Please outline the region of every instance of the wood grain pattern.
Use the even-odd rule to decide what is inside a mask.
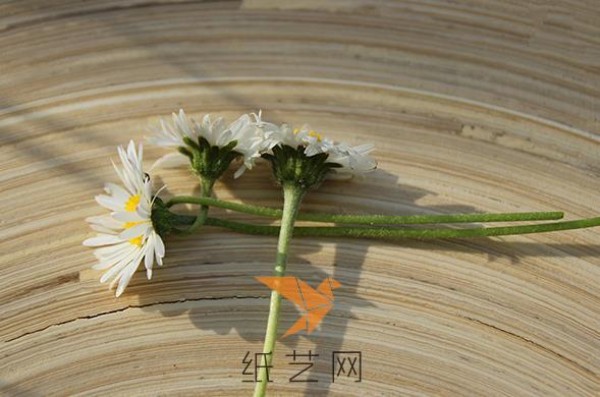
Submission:
[[[1,1],[0,6],[0,299],[0,394],[10,396],[138,395],[143,396],[249,396],[253,384],[243,382],[244,353],[260,350],[268,308],[268,290],[252,277],[271,273],[276,240],[211,229],[194,237],[169,239],[165,264],[149,282],[140,271],[119,300],[99,282],[91,251],[80,244],[91,233],[83,218],[103,212],[93,201],[105,181],[117,181],[110,165],[116,146],[147,135],[147,126],[181,107],[191,114],[218,113],[229,118],[262,108],[266,119],[310,124],[333,138],[357,143],[374,141],[380,169],[361,182],[329,182],[307,197],[302,210],[353,213],[430,213],[565,210],[568,219],[597,215],[600,166],[600,14],[595,0],[564,0],[556,2],[470,1],[126,1],[85,1]],[[538,235],[429,243],[294,239],[289,272],[315,285],[328,275],[342,282],[334,308],[317,333],[279,341],[271,396],[423,396],[597,396],[600,392],[600,229]],[[281,196],[264,166],[235,182],[229,173],[215,188],[218,197],[270,206],[281,205]],[[362,383],[331,379],[331,351],[362,350]],[[288,364],[292,350],[321,354],[308,375],[318,383],[288,383],[296,368]],[[156,185],[168,184],[167,194],[193,193],[198,185],[185,170],[162,171]],[[290,304],[284,306],[282,333],[299,315]],[[147,166],[164,152],[147,147]]]

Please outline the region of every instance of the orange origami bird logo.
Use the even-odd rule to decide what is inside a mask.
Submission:
[[[269,287],[297,305],[305,314],[296,321],[287,331],[283,336],[284,337],[294,334],[302,330],[306,329],[309,334],[316,328],[333,306],[333,289],[339,288],[341,284],[335,280],[329,277],[322,281],[316,290],[303,281],[295,277],[287,276],[282,277],[256,277],[256,279]]]

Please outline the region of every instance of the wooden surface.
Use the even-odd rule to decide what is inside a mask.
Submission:
[[[564,210],[568,219],[597,215],[600,167],[600,32],[597,0],[574,0],[526,2],[481,0],[461,1],[225,1],[5,1],[0,3],[0,319],[0,394],[8,396],[218,396],[249,396],[253,384],[243,382],[244,354],[260,350],[268,308],[268,290],[252,277],[270,274],[276,240],[213,230],[191,237],[167,240],[167,260],[150,281],[139,271],[122,297],[117,300],[91,269],[93,254],[80,243],[92,234],[83,218],[104,212],[92,200],[106,181],[117,181],[110,164],[116,145],[143,138],[150,123],[182,107],[195,116],[210,112],[230,117],[261,108],[266,119],[310,124],[334,139],[375,143],[379,170],[364,181],[327,183],[307,197],[302,210],[350,213],[429,213]],[[600,387],[600,229],[541,235],[424,243],[294,239],[288,272],[315,286],[328,275],[340,281],[335,306],[317,332],[279,341],[271,396],[420,396],[598,396]],[[217,197],[279,207],[282,199],[265,166],[234,182],[230,173],[216,187]],[[331,351],[362,351],[362,383],[331,378]],[[184,170],[162,171],[155,185],[168,184],[166,195],[195,192],[198,183]],[[287,364],[293,350],[320,354],[309,374],[318,383],[289,383],[296,367]],[[295,322],[298,312],[286,302],[280,332]],[[147,148],[147,167],[164,152]]]

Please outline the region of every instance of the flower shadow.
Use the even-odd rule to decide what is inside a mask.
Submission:
[[[276,248],[276,238],[233,234],[226,231],[212,229],[200,235],[173,239],[168,246],[168,262],[178,264],[166,272],[162,271],[153,284],[165,285],[159,288],[171,297],[197,302],[192,308],[179,309],[162,305],[146,305],[147,302],[156,301],[158,288],[149,296],[140,295],[140,303],[148,310],[158,310],[165,316],[188,314],[192,323],[201,330],[222,335],[237,334],[248,343],[248,350],[260,351],[268,314],[270,290],[254,278],[271,274]],[[291,302],[283,302],[278,343],[284,344],[278,349],[290,352],[310,345],[315,353],[326,355],[342,348],[349,323],[354,317],[351,310],[374,306],[358,293],[363,266],[369,249],[373,246],[391,244],[387,242],[359,240],[298,238],[293,240],[286,274],[297,277],[314,287],[329,276],[341,283],[339,290],[334,291],[335,301],[333,308],[321,324],[318,331],[308,335],[304,332],[281,339],[283,332],[301,315]],[[473,212],[473,208],[466,206],[418,207],[415,202],[432,192],[397,183],[397,177],[379,169],[360,183],[337,181],[328,181],[319,189],[307,195],[301,210],[313,212],[374,213]],[[282,202],[280,187],[275,186],[268,167],[260,167],[234,182],[231,172],[227,173],[215,187],[216,196],[225,200],[232,199],[257,205],[280,207]],[[308,384],[306,391],[307,395],[328,390],[330,379],[323,374],[330,374],[322,365],[315,365],[308,377],[320,379],[320,383]],[[211,215],[233,219],[266,223],[271,222],[212,208]],[[179,208],[178,212],[193,213],[193,208]],[[394,202],[382,202],[381,197],[394,197]],[[166,189],[162,195],[167,198],[172,194]],[[381,196],[373,198],[372,191],[380,192]],[[240,351],[240,362],[245,352]]]
[[[208,229],[197,235],[178,237],[169,240],[165,267],[156,272],[150,290],[134,280],[130,289],[139,293],[140,306],[145,310],[158,312],[167,317],[187,314],[195,327],[205,332],[221,335],[238,334],[247,344],[247,348],[240,352],[240,364],[246,351],[260,351],[268,314],[270,290],[254,278],[271,274],[276,250],[276,237],[242,235],[215,228]],[[332,277],[343,285],[334,292],[335,299],[333,307],[321,323],[317,332],[308,335],[304,331],[285,338],[280,338],[286,329],[301,315],[292,303],[284,301],[279,329],[278,351],[288,353],[297,349],[306,353],[308,349],[327,358],[332,352],[342,350],[349,344],[346,335],[357,310],[376,306],[366,299],[359,288],[369,250],[392,245],[427,251],[452,251],[487,255],[488,263],[502,258],[519,265],[519,258],[527,256],[578,256],[595,255],[599,247],[584,249],[578,244],[561,244],[547,245],[523,242],[510,242],[487,238],[468,240],[404,241],[396,242],[364,240],[296,238],[292,242],[287,273],[305,281],[314,288],[326,277]],[[397,214],[474,212],[473,208],[466,206],[421,207],[416,202],[432,192],[400,184],[394,176],[379,169],[362,183],[328,181],[319,189],[307,195],[302,207],[304,212],[383,213]],[[275,186],[267,167],[260,167],[234,183],[230,171],[216,186],[216,196],[223,199],[233,199],[248,203],[276,207],[281,205],[281,190]],[[328,394],[332,385],[331,369],[327,360],[323,359],[307,372],[307,378],[317,378],[319,382],[305,384],[305,396]],[[211,208],[211,215],[246,221],[270,222],[241,214],[232,214],[217,208]],[[194,208],[177,208],[180,213],[193,213]],[[171,193],[166,190],[160,195],[168,199]],[[387,202],[381,197],[394,197],[394,202]],[[373,199],[373,191],[382,193]],[[154,303],[176,303],[166,305]],[[157,185],[163,184],[159,178]]]

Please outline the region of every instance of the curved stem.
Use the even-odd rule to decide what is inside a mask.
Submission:
[[[285,275],[289,247],[294,229],[294,225],[300,204],[305,192],[301,189],[295,186],[288,185],[283,187],[284,195],[284,205],[281,225],[279,229],[279,235],[276,262],[273,275],[277,277],[281,277]],[[257,381],[254,392],[254,397],[261,397],[265,396],[269,378],[269,369],[272,365],[275,346],[276,342],[281,302],[281,294],[274,289],[271,294],[270,305],[262,357],[262,364],[259,369],[257,375]]]
[[[411,224],[456,223],[485,222],[525,221],[546,220],[558,220],[564,216],[564,212],[526,212],[522,213],[471,214],[414,215],[404,216],[369,215],[314,214],[298,214],[297,219],[306,221],[340,223],[345,224],[388,225]],[[278,209],[224,201],[208,197],[177,196],[166,202],[168,207],[178,204],[186,203],[193,204],[208,205],[248,214],[274,218],[282,218],[283,211]]]
[[[209,206],[205,204],[202,204],[199,210],[198,216],[196,218],[194,222],[186,232],[192,233],[200,228],[206,221],[208,214]],[[213,187],[216,180],[202,177],[201,182],[201,193],[203,199],[211,199]]]
[[[382,239],[414,239],[425,240],[445,238],[469,238],[525,234],[540,233],[588,228],[600,226],[600,217],[568,221],[528,225],[483,228],[451,229],[430,228],[422,229],[386,228],[358,227],[294,227],[293,236],[320,237],[348,237]],[[226,228],[237,232],[256,235],[265,235],[274,236],[278,234],[280,227],[257,225],[214,218],[207,218],[206,225]],[[178,216],[181,223],[190,223],[193,217]]]

